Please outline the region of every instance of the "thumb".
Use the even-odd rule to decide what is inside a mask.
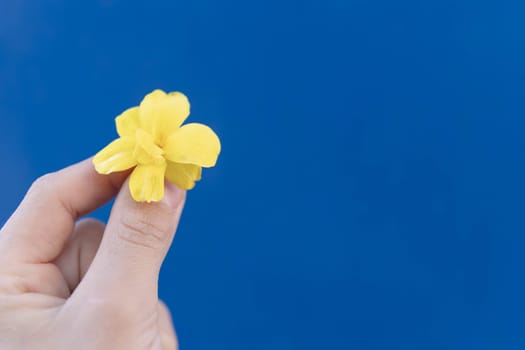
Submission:
[[[100,246],[96,256],[89,270],[79,288],[87,288],[91,296],[98,295],[131,298],[143,302],[145,298],[156,302],[157,294],[158,277],[162,263],[171,244],[180,219],[186,196],[186,192],[167,182],[164,199],[156,203],[137,203],[131,198],[127,180],[124,184],[115,202]]]

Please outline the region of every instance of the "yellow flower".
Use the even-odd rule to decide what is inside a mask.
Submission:
[[[131,194],[135,201],[142,202],[160,201],[164,196],[164,190],[165,178],[183,189],[191,189],[195,186],[195,182],[201,179],[202,167],[213,167],[216,163],[221,147],[220,141],[216,134],[208,127],[202,124],[194,123],[181,126],[190,113],[190,105],[186,96],[179,92],[166,93],[161,90],[155,90],[144,98],[139,106],[128,109],[116,118],[116,128],[120,137],[101,150],[93,159],[93,163],[97,172],[101,174],[108,174],[134,168],[130,176],[129,186]]]

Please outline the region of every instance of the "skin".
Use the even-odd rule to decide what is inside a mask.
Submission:
[[[136,203],[130,196],[127,182],[128,172],[105,176],[96,173],[90,159],[39,179],[32,186],[16,211],[0,231],[0,349],[83,349],[170,350],[179,349],[169,310],[158,298],[158,280],[160,268],[173,239],[185,203],[186,192],[167,182],[165,198],[159,203]],[[116,197],[107,226],[93,219],[79,219]]]

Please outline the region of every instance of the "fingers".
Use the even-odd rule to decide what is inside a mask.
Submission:
[[[161,265],[170,246],[183,209],[186,192],[167,182],[165,197],[161,202],[148,204],[135,202],[132,198],[126,181],[115,202],[99,249],[91,267],[78,288],[86,292],[92,297],[117,298],[116,302],[124,302],[132,304],[143,305],[149,300],[149,308],[157,304],[157,292],[158,276]]]
[[[44,176],[35,182],[16,211],[3,228],[0,237],[0,253],[10,258],[32,263],[50,262],[56,259],[71,235],[75,222],[78,218],[96,209],[111,199],[117,192],[128,173],[115,174],[111,176],[103,176],[96,173],[90,159],[82,162],[57,172]]]
[[[75,226],[73,235],[56,261],[56,264],[62,273],[71,292],[74,291],[86,273],[94,258],[101,242],[105,226],[102,222],[92,219],[87,219],[78,222]]]
[[[162,350],[178,350],[178,343],[170,312],[167,306],[161,301],[160,301],[158,305],[159,323],[159,332],[162,346]]]

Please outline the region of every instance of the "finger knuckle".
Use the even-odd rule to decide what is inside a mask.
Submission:
[[[87,231],[90,233],[96,233],[103,232],[105,229],[105,225],[102,221],[92,218],[86,218],[81,220],[75,225],[77,225],[77,229],[81,231]]]
[[[105,228],[105,224],[98,220],[89,218],[80,220],[76,225],[74,239],[80,248],[79,255],[80,261],[90,261],[96,253],[100,244],[102,240]]]
[[[56,182],[57,173],[48,173],[36,179],[32,184],[29,191],[30,194],[35,193],[39,193],[48,191],[53,187]]]
[[[152,215],[152,213],[147,211],[145,212],[139,211],[141,212],[129,212],[121,217],[118,234],[120,238],[130,244],[153,249],[158,249],[166,246],[171,236],[170,227],[169,223],[158,215]]]

